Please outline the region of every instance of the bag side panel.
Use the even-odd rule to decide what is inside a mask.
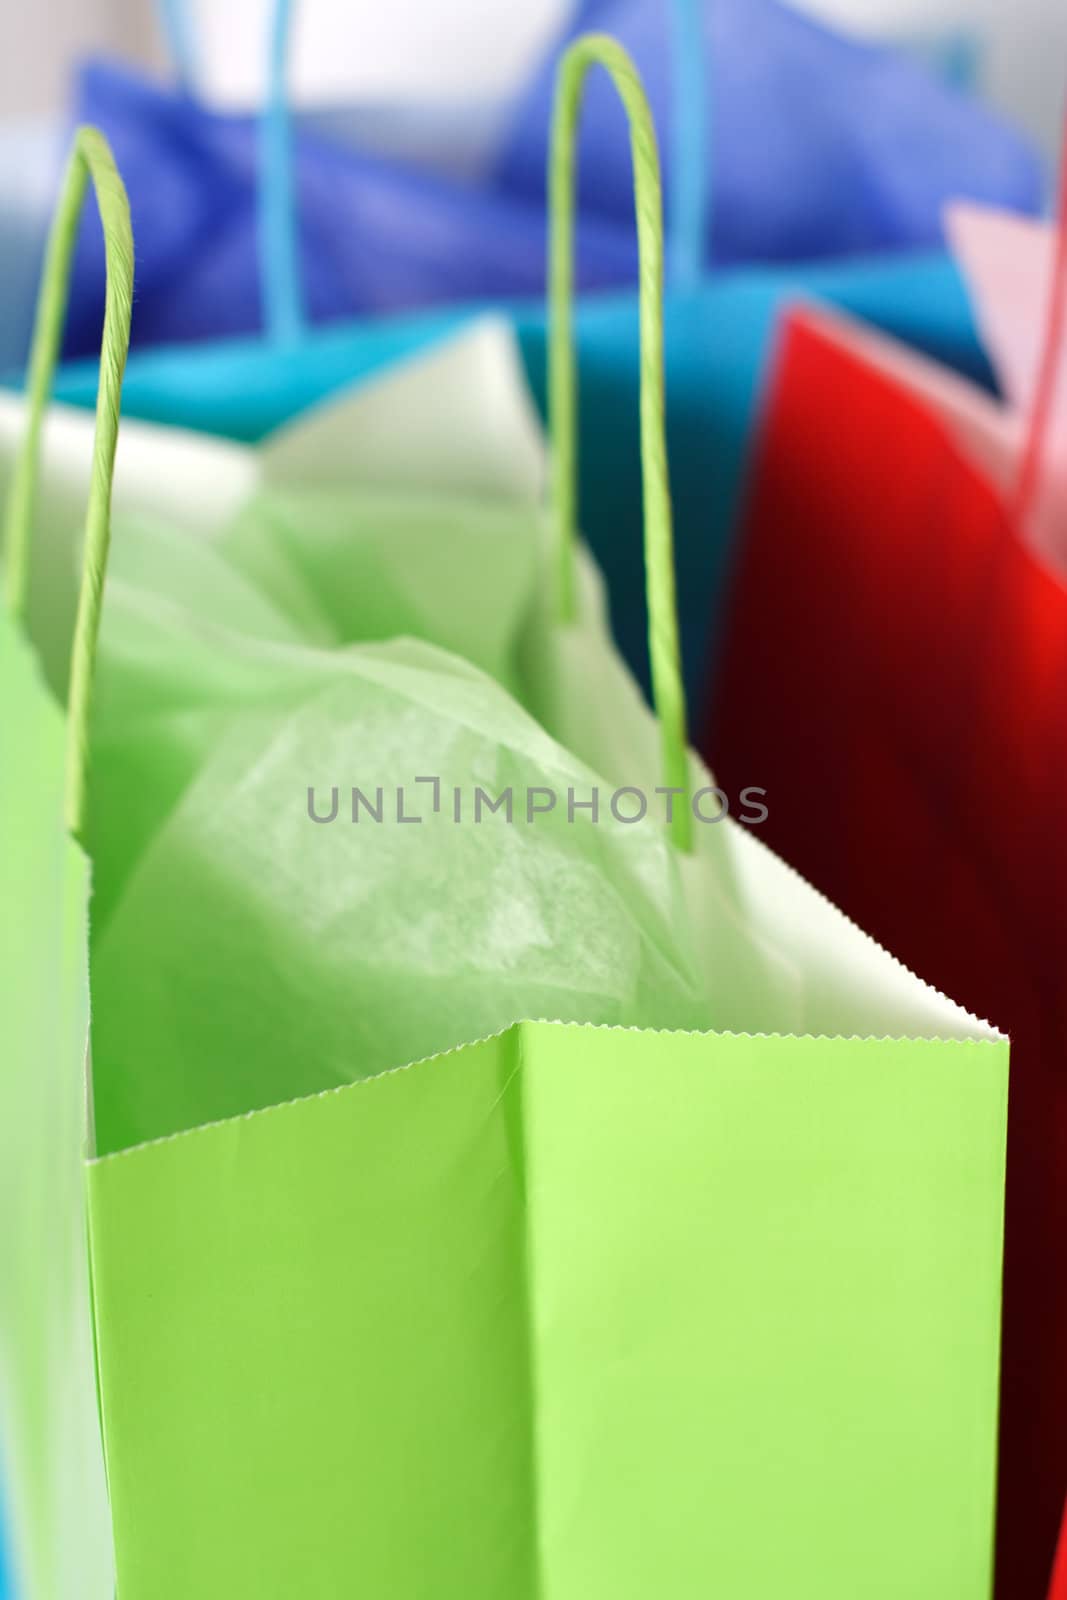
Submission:
[[[991,1570],[1007,1052],[1005,1042],[954,1043],[660,1035],[539,1025],[525,1028],[524,1081],[541,1558],[546,1600],[623,1600],[704,1593],[807,1600],[986,1598]]]
[[[235,1594],[320,1600],[351,1592],[419,1600],[428,1592],[489,1600],[532,1595],[529,1421],[521,1157],[514,1138],[514,1035],[505,1035],[411,1069],[107,1158],[89,1167],[93,1262],[104,1424],[123,1600],[231,1600]]]

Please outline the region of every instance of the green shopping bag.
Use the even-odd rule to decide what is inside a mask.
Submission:
[[[315,645],[209,618],[132,581],[108,589],[89,777],[89,837],[101,826],[112,764],[136,760],[138,706],[188,764],[170,809],[139,841],[92,958],[90,1234],[101,1407],[121,1595],[644,1595],[985,1593],[990,1536],[1007,1043],[905,973],[731,821],[703,822],[712,781],[685,748],[663,443],[658,168],[646,108],[626,57],[606,41],[582,41],[566,57],[557,136],[566,153],[586,68],[607,64],[635,120],[643,252],[643,455],[657,725],[643,709],[561,538],[554,627],[532,629],[523,678],[543,726],[479,669],[429,644]],[[574,392],[564,321],[555,345],[558,531],[568,535]],[[422,823],[346,821],[348,780],[375,794],[424,777]],[[453,816],[454,793],[538,791],[536,816]],[[657,748],[671,823],[620,821],[618,800],[647,801],[643,766]],[[557,163],[556,305],[566,307],[570,174]],[[70,729],[80,796],[89,723],[85,705]],[[83,672],[94,658],[89,624],[74,648]],[[85,615],[99,617],[100,584],[88,584]],[[101,574],[100,521],[86,568]]]

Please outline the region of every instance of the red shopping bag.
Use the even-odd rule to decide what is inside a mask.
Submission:
[[[1061,242],[1049,344],[1029,438],[998,407],[837,318],[796,312],[786,324],[754,463],[729,619],[704,746],[726,791],[761,784],[769,814],[760,835],[869,932],[948,995],[1011,1033],[997,1582],[998,1600],[1038,1600],[1046,1594],[1067,1483],[1067,586],[1036,526],[1047,523],[1048,488],[1039,471],[1064,317],[1067,247]],[[1067,528],[1067,494],[1058,512]]]

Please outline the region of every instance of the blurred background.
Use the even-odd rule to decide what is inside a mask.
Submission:
[[[388,6],[352,4],[350,0],[306,0],[295,13],[293,93],[299,103],[441,98],[493,102],[511,93],[572,10],[569,0],[393,0]],[[836,0],[795,0],[796,5],[846,29],[931,56],[948,72],[967,79],[999,108],[1011,113],[1051,157],[1058,153],[1067,68],[1067,7],[1057,0]],[[49,116],[64,104],[72,62],[89,52],[116,54],[148,67],[162,66],[167,56],[155,0],[49,0],[39,6],[6,6],[0,30],[0,109],[6,117]],[[230,109],[254,105],[260,93],[269,0],[189,0],[184,9],[195,81],[205,99]]]

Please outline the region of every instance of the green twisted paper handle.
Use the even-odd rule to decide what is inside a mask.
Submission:
[[[549,366],[549,422],[553,459],[551,503],[558,541],[558,608],[564,622],[576,616],[575,549],[577,534],[577,383],[573,326],[576,131],[585,81],[591,66],[606,68],[627,112],[630,130],[639,252],[640,410],[646,578],[653,699],[661,730],[664,784],[684,792],[688,777],[686,714],[679,641],[673,550],[673,529],[666,442],[663,319],[664,252],[660,163],[652,116],[637,69],[625,49],[606,35],[588,34],[575,41],[564,54],[558,72],[551,145],[549,188],[550,226],[549,267],[550,319]],[[669,827],[673,843],[684,853],[692,849],[692,820],[688,805],[674,806]]]
[[[49,236],[35,321],[28,381],[28,421],[11,481],[5,520],[8,601],[15,618],[25,618],[29,590],[31,535],[39,474],[42,425],[50,398],[67,311],[73,256],[81,213],[90,179],[94,187],[104,232],[106,259],[106,297],[91,474],[86,516],[83,567],[71,659],[65,811],[68,829],[81,839],[85,824],[90,706],[104,582],[110,539],[111,500],[122,385],[129,343],[133,285],[133,244],[128,199],[106,138],[92,126],[77,129]]]

